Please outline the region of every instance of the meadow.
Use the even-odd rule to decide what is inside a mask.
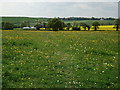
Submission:
[[[2,79],[3,85],[2,83],[3,88],[118,88],[118,32],[116,31],[57,31],[59,32],[53,31],[33,31],[11,30],[3,30],[2,33]]]

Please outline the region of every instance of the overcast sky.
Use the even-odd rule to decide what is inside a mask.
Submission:
[[[116,2],[120,1],[120,0],[0,0],[2,2]]]
[[[52,0],[48,2],[43,1],[39,2],[36,0],[29,0],[29,3],[28,0],[24,0],[24,2],[22,2],[23,0],[15,2],[14,0],[9,0],[9,3],[8,0],[3,0],[1,3],[0,16],[21,16],[42,17],[70,17],[74,16],[85,17],[114,17],[118,17],[118,5],[117,1],[119,0],[109,0],[111,2],[107,2],[108,0],[103,0],[103,2],[100,2],[97,0],[98,2],[95,2],[96,1],[94,0],[91,1],[91,2],[84,2],[78,2],[79,0],[78,1],[74,0],[75,1],[71,0],[73,2],[67,1],[69,0],[64,0],[64,3],[63,0],[59,1],[60,0],[55,0],[58,2],[56,2],[53,0]]]

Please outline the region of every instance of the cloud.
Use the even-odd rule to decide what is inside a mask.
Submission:
[[[117,13],[118,10],[116,9],[118,8],[117,3],[109,2],[92,2],[94,3],[90,2],[89,3],[87,2],[32,2],[34,3],[28,2],[12,2],[6,3],[8,2],[2,2],[2,10],[0,10],[0,14],[3,15],[9,15],[26,16],[34,16],[51,17],[61,17],[76,16],[80,16],[93,17],[91,16],[100,17],[117,17],[118,14]]]

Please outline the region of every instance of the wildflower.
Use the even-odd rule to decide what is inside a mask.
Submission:
[[[28,79],[30,80],[32,78],[29,77]]]
[[[33,85],[33,83],[29,83],[32,85]]]
[[[104,73],[104,71],[101,72]]]
[[[21,78],[21,80],[24,80],[24,78]]]
[[[44,79],[41,80],[44,81]]]
[[[59,82],[59,80],[56,81]]]

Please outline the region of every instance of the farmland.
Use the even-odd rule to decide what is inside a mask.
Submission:
[[[98,31],[104,31],[102,30],[107,31],[115,31],[117,29],[113,27],[115,26],[113,25],[101,25],[100,27],[99,25]],[[41,29],[37,31],[39,31],[48,31],[44,29],[46,28],[39,28]],[[23,30],[20,28],[14,28],[15,32],[17,30]],[[92,32],[94,29],[94,27],[92,25],[90,29]],[[84,31],[84,28],[82,27],[79,28],[81,29],[79,30]],[[64,30],[61,31],[66,31],[67,26],[66,28],[65,26]],[[73,31],[71,26],[70,31]],[[35,29],[32,30],[31,28],[32,31],[36,31]],[[88,30],[87,29],[87,31],[88,31]]]
[[[2,57],[2,66],[3,72],[2,76],[3,80],[3,88],[118,88],[118,36],[118,32],[116,31],[65,31],[57,31],[59,32],[53,31],[34,31],[12,30],[3,30],[2,35],[2,50],[3,48]]]
[[[47,22],[52,18],[43,18],[45,17],[41,18],[43,17],[39,18],[27,17],[0,17],[1,18],[3,22],[9,22],[13,23],[17,25],[19,25],[23,22],[25,21],[29,21],[31,26],[34,26],[36,24],[36,20],[38,20],[42,22]],[[114,25],[114,20],[83,20],[85,19],[81,20],[77,20],[73,19],[74,20],[62,20],[66,23],[73,23],[71,22],[77,21],[79,23],[85,23],[91,25],[93,25],[91,24],[95,21],[97,21],[102,25]]]

